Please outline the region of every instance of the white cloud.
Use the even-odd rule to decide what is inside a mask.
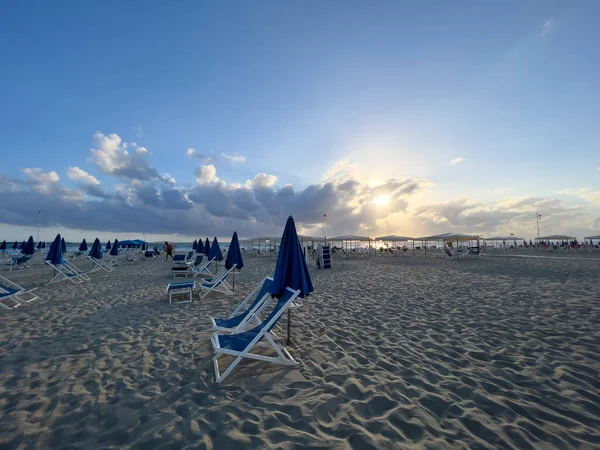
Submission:
[[[561,194],[573,196],[583,199],[591,203],[600,205],[600,191],[596,191],[591,187],[586,187],[582,188],[573,188],[567,189],[560,191]]]
[[[24,168],[23,171],[28,178],[33,181],[40,183],[57,183],[60,179],[59,175],[54,171],[47,172],[47,173],[43,172],[41,168]]]
[[[244,156],[240,155],[237,153],[233,155],[228,155],[224,153],[222,153],[222,157],[224,158],[225,162],[232,164],[239,164],[243,163],[247,160]]]
[[[150,167],[146,159],[148,152],[145,147],[139,146],[135,143],[123,143],[121,137],[114,133],[108,135],[98,132],[94,135],[98,148],[96,149],[90,149],[92,162],[103,172],[110,175],[127,178],[145,180],[160,179],[160,176],[155,168]],[[135,151],[132,155],[127,148],[133,148]]]
[[[197,182],[198,184],[203,185],[219,182],[219,178],[216,175],[216,169],[214,165],[210,164],[211,165],[204,165],[198,168],[196,172]]]
[[[213,162],[214,158],[211,156],[200,153],[193,148],[188,148],[186,151],[186,155],[191,159],[199,159],[204,164],[209,164]]]
[[[555,25],[554,21],[551,19],[549,19],[544,22],[540,35],[541,33],[541,36],[546,36],[550,34],[553,30]]]
[[[70,179],[76,182],[79,182],[90,185],[99,185],[100,181],[85,171],[76,166],[72,167],[68,167],[67,174]]]
[[[245,187],[249,188],[258,187],[262,187],[262,188],[274,186],[278,179],[275,175],[269,175],[265,173],[260,173],[255,176],[252,180],[246,180]]]
[[[507,191],[506,190],[505,188],[496,188],[498,189],[494,189],[493,192],[495,194],[501,194]]]
[[[460,163],[464,161],[465,159],[462,157],[456,157],[448,162],[448,164],[452,165]]]
[[[176,184],[176,182],[175,178],[170,175],[170,174],[166,172],[162,174],[162,178],[166,181],[171,184]]]

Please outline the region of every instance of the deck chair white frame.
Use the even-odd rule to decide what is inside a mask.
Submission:
[[[211,317],[212,328],[216,331],[226,333],[236,333],[244,331],[249,327],[251,323],[255,323],[256,326],[263,322],[260,318],[260,314],[266,307],[272,303],[273,299],[270,293],[267,293],[252,306],[252,310],[244,317],[237,326],[229,328],[221,327],[217,325],[214,317]],[[264,284],[268,280],[273,281],[273,278],[266,276],[226,319],[230,319],[241,314],[249,308],[259,294]]]
[[[92,257],[88,255],[86,258],[90,260],[95,264],[89,272],[91,273],[96,271],[103,270],[110,273],[110,272],[114,271],[114,268],[110,266],[107,262],[102,260],[102,259]]]
[[[30,289],[28,290],[0,275],[0,306],[6,309],[11,310],[35,300],[40,297],[32,293],[37,288]],[[10,300],[14,302],[15,306],[10,306],[4,303],[6,300]],[[11,293],[11,290],[16,291]]]
[[[201,281],[198,285],[200,289],[200,299],[204,298],[209,293],[214,291],[228,295],[232,295],[233,293],[231,287],[227,281],[226,282],[226,278],[236,267],[235,263],[230,269],[224,270],[216,275],[212,278],[205,279]]]
[[[193,276],[196,277],[200,275],[206,275],[210,277],[213,277],[213,275],[211,271],[210,272],[210,267],[211,263],[215,262],[215,258],[211,259],[203,262],[200,266],[193,268],[192,267]]]
[[[134,249],[126,248],[124,251],[124,252],[126,256],[126,260],[130,262],[139,262],[140,260],[133,250]]]
[[[175,264],[175,267],[172,268],[172,271],[174,279],[180,277],[186,277],[189,275],[197,276],[197,271],[201,271],[201,269],[205,266],[205,262],[202,261],[197,265],[194,264],[196,260],[199,256],[197,255],[192,263],[187,264],[187,267],[181,264]]]
[[[108,254],[103,255],[106,257],[108,261],[108,265],[111,267],[121,266],[122,264],[122,262],[117,258],[119,257]]]
[[[174,304],[192,303],[193,293],[195,286],[195,281],[191,281],[185,281],[175,282],[169,283],[166,289],[166,294],[169,295],[169,304]],[[173,301],[173,295],[178,296],[185,295],[189,296],[184,300],[177,301]]]
[[[90,277],[86,274],[82,272],[72,264],[68,263],[69,262],[63,259],[63,264],[56,265],[45,259],[45,263],[54,269],[55,272],[53,277],[48,284],[52,284],[63,281],[68,280],[75,284],[79,284],[90,280]]]
[[[19,256],[14,256],[12,257],[10,266],[9,270],[24,268],[29,268],[31,267],[31,263],[32,255],[17,255]]]
[[[244,358],[285,365],[297,365],[298,363],[289,353],[286,349],[278,345],[269,331],[278,321],[283,314],[297,297],[300,293],[300,290],[294,290],[290,288],[285,288],[289,291],[290,296],[273,317],[269,318],[267,323],[259,330],[255,337],[251,340],[243,351],[221,348],[219,342],[219,334],[214,332],[211,336],[211,342],[215,355],[213,359],[216,383],[221,383],[235,368]],[[221,375],[218,363],[218,358],[223,355],[235,356],[234,360],[225,371]],[[251,352],[255,347],[270,348],[276,352],[276,357],[259,354]],[[260,341],[264,338],[264,342]]]

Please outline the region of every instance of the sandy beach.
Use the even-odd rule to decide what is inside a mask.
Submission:
[[[445,261],[412,257],[335,258],[332,271],[319,271],[310,265],[316,292],[291,314],[293,343],[288,348],[301,365],[290,368],[259,362],[243,362],[222,385],[213,381],[210,315],[225,317],[262,278],[273,273],[276,259],[248,257],[244,269],[235,276],[236,297],[213,294],[187,305],[169,305],[164,290],[172,278],[169,264],[161,258],[117,268],[113,273],[95,272],[90,283],[45,285],[53,272],[39,263],[30,269],[1,273],[26,287],[38,286],[39,300],[12,311],[0,310],[0,449],[174,449],[321,448],[325,449],[468,448],[600,448],[600,260],[585,259],[486,257],[476,260]],[[285,336],[285,317],[277,333]],[[75,263],[89,269],[88,261]]]

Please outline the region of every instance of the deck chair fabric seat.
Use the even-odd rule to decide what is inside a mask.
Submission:
[[[245,326],[254,320],[261,323],[257,316],[270,302],[271,296],[269,293],[273,279],[269,277],[265,277],[265,279],[255,287],[255,288],[229,317],[225,319],[211,317],[211,321],[214,329],[218,331],[238,332],[243,330]],[[248,305],[249,301],[253,302]]]
[[[267,318],[260,324],[251,330],[235,334],[228,334],[212,333],[211,342],[215,354],[213,361],[216,382],[221,383],[235,368],[244,358],[286,365],[294,365],[298,364],[285,348],[280,347],[273,338],[271,331],[277,323],[284,312],[300,294],[300,290],[295,290],[287,288],[281,296]],[[234,360],[221,375],[218,358],[223,355],[235,356]],[[270,356],[251,352],[256,347],[269,348],[275,352],[277,356]]]
[[[213,291],[218,292],[229,295],[233,294],[231,287],[227,281],[226,282],[226,277],[237,267],[234,263],[231,268],[223,271],[216,275],[211,278],[206,278],[199,283],[199,288],[201,289],[200,298],[204,298],[207,294]]]

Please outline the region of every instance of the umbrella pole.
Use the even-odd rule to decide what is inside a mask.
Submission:
[[[233,276],[232,290],[235,291],[235,274],[236,270],[234,268],[233,273],[232,277]]]
[[[291,313],[289,307],[288,308],[287,313],[288,317],[287,326],[287,336],[286,345],[290,345],[291,343],[291,338],[290,334],[291,330]]]

